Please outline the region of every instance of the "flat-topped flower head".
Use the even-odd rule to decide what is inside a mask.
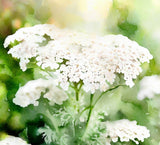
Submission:
[[[4,140],[0,141],[0,145],[29,145],[31,144],[27,144],[27,142],[18,137],[11,136],[7,136]]]
[[[152,75],[154,76],[145,76],[140,82],[140,91],[138,93],[138,99],[140,100],[144,100],[142,99],[148,98],[150,99],[154,97],[155,95],[160,94],[160,76],[156,75]]]
[[[127,85],[131,87],[134,85],[133,79],[135,79],[139,75],[142,70],[140,66],[141,63],[148,62],[153,57],[146,48],[140,46],[135,42],[130,40],[126,37],[121,35],[113,35],[99,36],[89,35],[64,29],[59,29],[53,25],[45,24],[43,25],[37,25],[33,27],[25,28],[20,29],[14,34],[6,38],[4,45],[6,47],[12,42],[16,40],[20,43],[11,48],[8,53],[17,58],[20,59],[20,66],[23,71],[27,70],[27,65],[30,61],[31,57],[36,59],[36,64],[43,69],[51,69],[56,77],[61,87],[66,90],[68,89],[69,83],[76,83],[83,82],[83,87],[85,91],[93,93],[97,90],[103,91],[107,90],[110,84],[114,82],[117,74],[123,74]]]
[[[145,140],[143,139],[150,137],[150,133],[148,129],[144,126],[137,125],[137,122],[135,121],[130,121],[126,119],[124,119],[120,120],[111,122],[108,121],[106,124],[107,132],[106,137],[110,137],[110,138],[113,142],[117,142],[119,137],[121,142],[129,142],[130,140],[136,142],[134,143],[138,144],[140,143],[136,140],[138,140],[142,142]]]
[[[43,97],[48,99],[52,105],[53,104],[55,103],[61,105],[63,102],[64,101],[68,99],[68,97],[64,91],[56,87],[54,81],[52,80],[37,79],[39,80],[34,80],[30,81],[26,84],[24,86],[20,87],[15,96],[16,96],[13,100],[13,102],[17,105],[21,106],[22,107],[26,107],[31,104],[35,105],[33,106],[38,106],[39,103],[38,100],[41,96],[42,93],[44,93]]]

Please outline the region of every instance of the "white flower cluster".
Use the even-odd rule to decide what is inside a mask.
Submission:
[[[75,32],[63,29],[56,28],[54,25],[45,24],[43,25],[37,25],[33,27],[25,28],[20,29],[14,34],[6,38],[4,45],[6,48],[11,42],[13,43],[16,39],[19,43],[19,44],[11,48],[8,53],[15,57],[20,59],[20,66],[23,71],[25,71],[29,62],[32,57],[36,58],[37,65],[42,67],[42,69],[49,68],[53,70],[62,88],[66,90],[68,89],[69,83],[67,82],[76,82],[83,81],[85,91],[93,93],[98,89],[102,91],[107,91],[108,85],[113,83],[115,79],[117,73],[124,75],[124,79],[127,85],[131,87],[134,85],[133,81],[137,76],[142,71],[140,65],[144,62],[148,62],[153,57],[146,48],[140,46],[135,42],[130,40],[126,37],[121,35],[116,35],[96,36]],[[46,35],[50,37],[50,39],[46,45],[42,44],[47,40],[45,36]]]
[[[150,98],[150,99],[154,97],[156,94],[160,94],[160,76],[156,75],[152,75],[154,76],[147,76],[143,78],[140,82],[140,90],[138,94],[138,98],[139,100],[143,100],[145,98]]]
[[[68,97],[64,91],[55,86],[55,84],[53,80],[49,80],[40,79],[36,80],[33,80],[28,82],[22,87],[20,87],[16,94],[16,96],[13,100],[13,101],[16,105],[20,105],[21,107],[25,107],[31,104],[32,104],[37,107],[39,102],[37,101],[41,96],[42,93],[44,93],[43,97],[48,99],[52,105],[53,104],[55,103],[61,105],[63,102],[64,101],[68,99]]]
[[[150,137],[150,133],[148,129],[144,126],[137,125],[137,122],[135,121],[130,121],[126,119],[121,119],[123,120],[120,120],[112,122],[108,122],[106,123],[107,131],[106,137],[110,137],[113,142],[117,142],[119,137],[120,139],[120,141],[123,142],[128,142],[130,140],[134,141],[136,144],[140,144],[139,143],[137,140],[137,139],[142,142],[145,140],[143,139]]]
[[[4,140],[0,141],[0,145],[29,145],[31,144],[27,144],[26,141],[25,141],[18,137],[11,136],[7,136]]]

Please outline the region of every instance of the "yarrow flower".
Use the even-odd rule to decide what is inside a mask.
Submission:
[[[22,107],[26,107],[31,104],[38,106],[40,97],[48,99],[51,106],[44,109],[44,115],[49,121],[46,120],[46,127],[41,128],[39,132],[44,138],[46,144],[54,143],[55,144],[69,144],[81,142],[85,142],[88,144],[103,144],[110,145],[111,141],[117,142],[120,137],[120,141],[133,141],[138,144],[137,140],[142,141],[150,136],[149,130],[146,127],[138,125],[136,121],[130,121],[126,119],[120,120],[113,122],[105,122],[107,114],[105,111],[96,111],[95,107],[98,101],[107,93],[121,86],[121,84],[114,83],[119,74],[122,74],[127,86],[132,87],[134,84],[133,80],[139,75],[142,70],[140,64],[149,61],[153,57],[146,48],[140,46],[135,42],[130,40],[126,37],[121,35],[114,35],[98,36],[86,34],[65,29],[59,29],[53,25],[45,24],[43,25],[37,25],[32,27],[19,29],[16,33],[6,38],[4,45],[6,47],[10,46],[11,47],[8,53],[20,60],[20,68],[24,71],[33,66],[35,77],[40,79],[30,81],[23,86],[19,88],[13,100],[14,103]],[[62,103],[67,100],[67,103]]]
[[[160,76],[156,75],[152,75],[154,76],[145,76],[140,82],[140,90],[138,94],[138,99],[141,100],[146,99],[144,98],[149,98],[149,99],[153,98],[156,94],[160,94]]]
[[[15,96],[16,96],[13,100],[13,101],[16,105],[20,105],[21,107],[25,107],[31,104],[35,105],[33,106],[38,106],[39,103],[38,100],[41,96],[42,93],[44,93],[43,97],[48,99],[50,102],[50,103],[54,104],[55,103],[61,105],[63,102],[64,101],[68,99],[68,97],[64,91],[55,86],[55,84],[53,80],[49,80],[39,79],[38,80],[34,80],[27,82],[28,83],[21,87],[20,87]]]
[[[6,47],[15,42],[15,39],[19,43],[10,49],[8,53],[14,57],[20,59],[20,66],[23,71],[27,70],[27,65],[30,61],[31,57],[36,59],[36,64],[43,69],[50,69],[54,72],[61,87],[67,91],[69,84],[68,82],[75,83],[83,82],[83,87],[86,92],[91,91],[89,92],[93,93],[97,90],[106,91],[110,85],[114,82],[117,74],[123,74],[127,85],[131,87],[134,85],[133,79],[137,77],[142,70],[140,66],[141,63],[148,62],[153,57],[146,48],[140,46],[135,42],[130,40],[126,37],[121,35],[115,35],[97,36],[89,35],[55,27],[54,25],[45,24],[43,25],[37,25],[32,27],[19,29],[16,33],[6,38],[4,45]]]
[[[11,136],[7,136],[4,140],[0,141],[0,145],[29,145],[31,144],[27,144],[27,142],[18,137]]]
[[[145,140],[143,139],[150,137],[150,133],[148,129],[144,126],[137,125],[137,122],[135,121],[130,121],[126,119],[124,119],[120,120],[111,122],[108,121],[106,124],[107,131],[106,136],[106,137],[110,137],[113,142],[117,142],[119,137],[120,139],[120,141],[123,142],[129,142],[131,140],[135,142],[136,144],[140,144],[139,143],[137,140],[137,139],[142,142]]]

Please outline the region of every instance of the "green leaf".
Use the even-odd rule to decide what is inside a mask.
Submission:
[[[46,127],[40,128],[38,129],[38,133],[41,134],[43,135],[41,136],[43,136],[46,143],[49,144],[53,142],[53,143],[57,143],[58,141],[58,137],[56,131],[52,130],[51,128],[46,125],[44,126]]]

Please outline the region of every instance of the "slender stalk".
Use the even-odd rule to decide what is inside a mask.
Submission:
[[[80,117],[83,113],[84,112],[89,109],[90,109],[90,106],[87,106],[87,107],[83,109],[80,113]]]
[[[76,90],[76,101],[79,101],[79,92],[80,91]]]
[[[93,98],[93,94],[91,94],[90,99],[90,108],[87,120],[86,128],[84,133],[82,137],[82,140],[84,138],[87,132],[89,123],[90,121],[91,115],[93,110],[97,103],[105,93],[107,93],[119,87],[119,86],[123,86],[124,85],[119,85],[117,86],[116,86],[112,88],[111,88],[106,91],[102,93],[101,94],[97,99],[93,105],[92,106]]]
[[[87,108],[89,108],[88,119],[87,117],[87,122],[84,134],[83,133],[82,139],[83,139],[87,131],[89,123],[91,116],[91,115],[93,108],[92,104],[93,100],[93,96],[95,95],[91,94],[90,97],[90,103],[89,107],[88,107],[83,110],[87,110]]]
[[[87,125],[85,126],[89,126],[88,125],[91,115],[93,107],[92,105],[93,99],[93,94],[91,94],[90,99],[90,107],[88,116],[87,121]]]
[[[76,83],[74,83],[74,87],[73,87],[75,91],[76,101],[79,101],[79,93],[78,84]]]
[[[73,88],[75,91],[75,95],[77,103],[79,100],[79,96],[81,88],[83,84],[81,81],[78,83],[73,83],[72,89]],[[80,115],[79,114],[80,110],[79,109],[79,104],[75,106],[77,107],[75,108],[77,112],[76,113],[78,112],[78,115],[77,113],[75,119],[73,123],[74,128],[73,135],[76,136],[76,122]]]
[[[78,83],[74,83],[74,87],[76,96],[76,101],[79,101],[79,93],[83,84],[82,82]],[[79,85],[79,86],[78,87],[78,85]]]
[[[99,100],[100,100],[103,95],[121,86],[125,86],[123,85],[118,85],[114,87],[109,89],[104,92],[103,91],[99,97],[98,97],[93,106],[95,106]]]

